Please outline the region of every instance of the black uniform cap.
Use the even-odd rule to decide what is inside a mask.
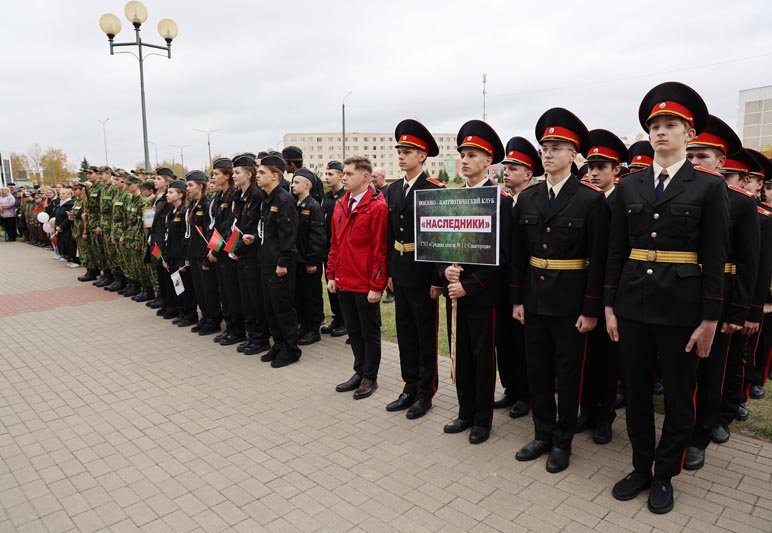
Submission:
[[[317,176],[310,170],[307,168],[303,167],[294,172],[293,177],[300,176],[309,180],[313,184],[318,180]]]
[[[185,176],[185,181],[195,181],[204,183],[208,182],[208,178],[207,174],[202,171],[198,170],[193,170],[188,172]]]
[[[631,172],[629,168],[624,166],[621,166],[617,178],[620,178],[630,173]]]
[[[283,149],[281,153],[282,157],[286,160],[302,160],[303,156],[302,149],[296,146],[288,146]]]
[[[329,161],[326,168],[329,170],[334,170],[343,171],[343,166],[342,162],[335,160],[331,160],[333,161]]]
[[[475,148],[484,151],[492,156],[492,164],[500,163],[504,157],[504,147],[499,137],[490,125],[480,120],[470,120],[461,127],[457,135],[457,150],[460,152],[462,148],[467,147]]]
[[[246,152],[239,154],[241,155],[248,156],[256,159],[257,157],[254,153],[250,152]]]
[[[579,153],[586,156],[590,146],[590,140],[588,130],[581,120],[569,110],[557,107],[549,109],[541,116],[537,122],[535,130],[535,136],[541,143],[545,141],[561,141],[573,143]]]
[[[259,151],[256,158],[261,159],[269,155],[269,152],[265,151]]]
[[[772,161],[761,153],[753,149],[745,148],[744,151],[748,153],[754,161],[757,167],[751,170],[751,174],[760,177],[765,181],[772,178]]]
[[[587,156],[587,162],[611,162],[615,165],[620,165],[629,162],[629,154],[625,145],[617,135],[605,129],[596,129],[589,132],[591,146],[588,151]]]
[[[216,160],[215,160],[213,164],[213,169],[232,168],[233,168],[233,161],[229,158],[220,158]]]
[[[169,177],[175,180],[176,176],[174,173],[170,168],[166,167],[161,167],[156,169],[155,173],[158,175]]]
[[[280,157],[273,155],[268,156],[261,159],[261,165],[266,166],[271,166],[276,168],[283,172],[286,170],[286,165],[284,159]]]
[[[502,162],[507,163],[523,165],[531,170],[536,177],[544,174],[542,163],[537,150],[528,140],[522,137],[517,136],[510,139],[507,143],[505,151],[506,154]]]
[[[725,155],[736,154],[742,147],[742,142],[734,131],[724,121],[713,115],[709,115],[704,131],[689,142],[687,148],[715,148],[721,151]]]
[[[241,154],[233,158],[232,163],[234,167],[240,166],[244,167],[251,166],[256,166],[257,164],[256,159],[254,155],[249,153],[244,153],[246,154]]]
[[[405,119],[398,124],[395,129],[395,139],[397,142],[396,147],[417,148],[423,151],[430,157],[436,157],[439,153],[439,149],[433,136],[425,126],[416,120],[412,119]]]
[[[662,115],[669,115],[678,117],[687,121],[695,130],[698,135],[704,131],[708,118],[707,106],[700,95],[690,87],[680,82],[665,82],[651,89],[644,97],[639,108],[639,121],[645,131],[649,132],[649,123],[654,117]]]
[[[640,168],[651,166],[653,161],[654,153],[652,146],[648,140],[641,140],[632,144],[628,150],[629,156],[629,160],[628,162],[631,167],[642,167]]]
[[[169,184],[168,188],[173,188],[185,190],[187,189],[187,186],[185,181],[177,179],[173,180]]]

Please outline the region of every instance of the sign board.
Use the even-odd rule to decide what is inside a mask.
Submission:
[[[429,190],[416,190],[415,195],[415,259],[418,261],[491,265],[499,265],[499,235],[500,231],[498,218],[500,195],[498,187],[488,186],[472,188],[448,188]]]

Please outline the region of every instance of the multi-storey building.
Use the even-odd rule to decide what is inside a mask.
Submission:
[[[738,130],[744,146],[769,153],[772,149],[772,85],[739,91],[739,117]]]

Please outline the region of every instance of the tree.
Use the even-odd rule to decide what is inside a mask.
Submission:
[[[30,179],[29,172],[29,162],[25,154],[11,153],[10,158],[14,179],[22,181]]]
[[[43,171],[43,179],[44,183],[52,185],[61,181],[68,181],[73,178],[75,173],[68,167],[67,157],[61,149],[50,147],[40,156],[40,167]]]
[[[88,169],[90,165],[85,156],[84,156],[82,161],[80,165],[80,168],[77,174],[78,178],[80,182],[86,181],[86,172]]]
[[[461,185],[463,182],[464,181],[461,175],[457,174],[453,179],[453,182],[458,185]]]
[[[439,172],[437,177],[438,181],[442,182],[443,183],[448,183],[450,179],[450,178],[447,172],[443,167]]]

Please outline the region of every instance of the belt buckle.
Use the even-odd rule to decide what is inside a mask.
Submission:
[[[657,252],[653,250],[649,250],[646,252],[647,260],[650,261],[655,261],[657,256]]]
[[[547,269],[548,264],[548,260],[546,259],[540,258],[538,259],[537,259],[539,267],[539,268],[543,269]]]

